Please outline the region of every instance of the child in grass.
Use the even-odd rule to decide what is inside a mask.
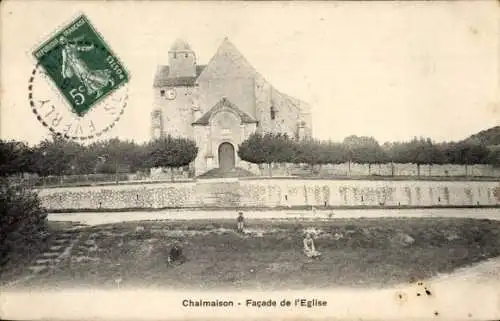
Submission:
[[[317,251],[316,252],[314,241],[310,233],[307,233],[303,241],[304,248],[304,252],[307,257],[312,258],[317,258],[321,256],[321,253]]]
[[[244,221],[243,212],[239,212],[238,214],[237,221],[237,230],[239,233],[243,233],[244,229]]]

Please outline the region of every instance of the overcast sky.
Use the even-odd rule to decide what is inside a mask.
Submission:
[[[476,132],[500,124],[499,79],[499,9],[495,1],[453,2],[377,2],[325,2],[265,3],[125,1],[8,1],[1,4],[1,137],[19,139],[34,143],[47,136],[48,132],[36,119],[30,109],[27,98],[27,81],[35,63],[29,54],[32,48],[79,11],[85,13],[113,50],[121,59],[131,73],[129,102],[123,117],[107,137],[127,138],[142,141],[149,139],[149,123],[152,106],[152,83],[157,64],[167,64],[169,46],[179,37],[188,41],[196,52],[200,64],[206,64],[226,35],[257,70],[279,90],[308,102],[313,106],[313,133],[317,138],[340,140],[351,134],[373,136],[380,141],[409,139],[415,136],[430,137],[435,140],[458,140]]]

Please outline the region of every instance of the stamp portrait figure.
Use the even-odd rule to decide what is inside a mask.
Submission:
[[[91,70],[81,57],[79,57],[79,52],[87,52],[95,49],[94,45],[80,44],[77,42],[81,39],[76,38],[71,41],[64,37],[60,37],[60,42],[63,47],[61,51],[62,55],[62,76],[65,78],[70,78],[76,76],[85,87],[88,95],[96,94],[96,98],[102,95],[102,89],[109,85],[114,86],[114,82],[111,76],[111,71],[107,69],[101,70]]]

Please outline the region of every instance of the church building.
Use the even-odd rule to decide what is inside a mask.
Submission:
[[[169,135],[194,139],[199,149],[197,157],[193,164],[196,176],[214,168],[230,169],[236,167],[246,167],[237,154],[238,145],[255,132],[263,133],[272,132],[285,133],[296,139],[301,139],[312,135],[312,123],[310,107],[307,103],[278,91],[250,64],[226,37],[207,65],[198,65],[195,53],[186,41],[179,39],[174,42],[168,54],[168,65],[158,66],[154,80],[154,102],[151,125],[151,135],[152,139]]]

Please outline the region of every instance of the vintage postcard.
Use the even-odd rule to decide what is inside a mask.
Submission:
[[[426,2],[376,2],[98,1],[43,1],[3,1],[1,5],[0,214],[0,318],[14,320],[189,320],[194,319],[305,320],[500,320],[500,6],[496,1]]]

